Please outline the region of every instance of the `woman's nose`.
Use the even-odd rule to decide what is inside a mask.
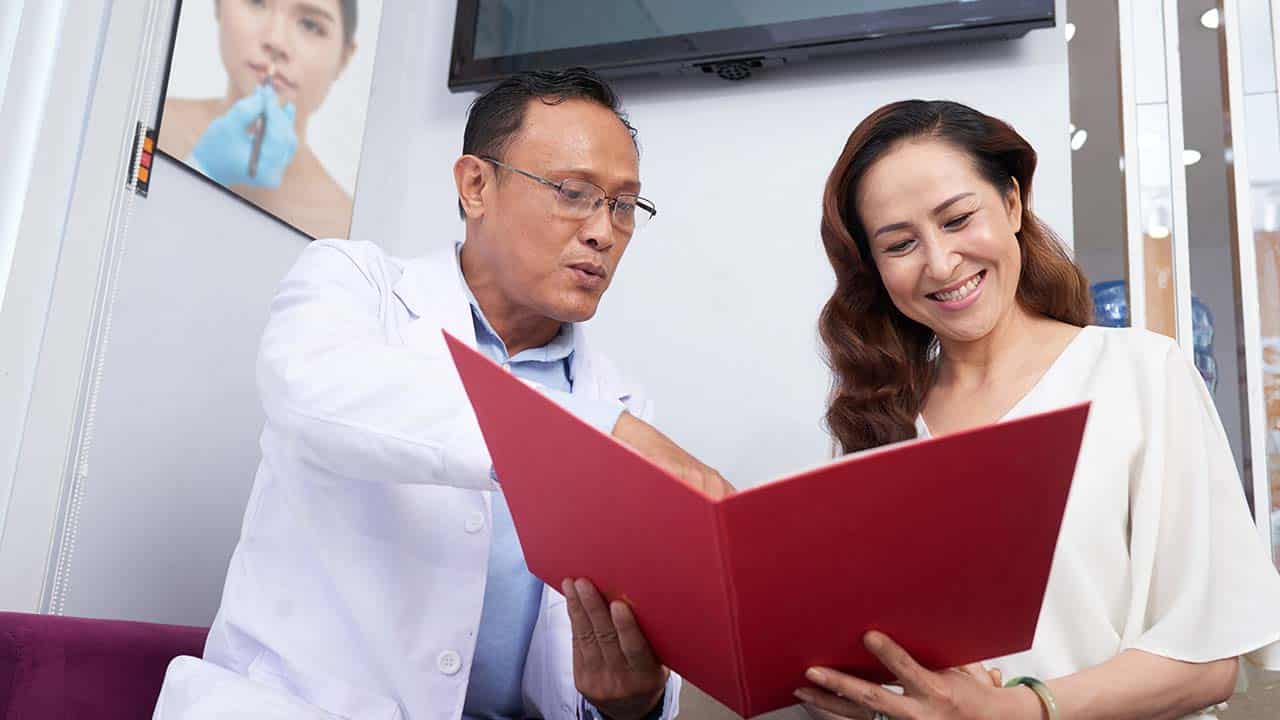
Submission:
[[[948,242],[942,238],[935,236],[925,240],[927,270],[932,279],[940,281],[950,280],[961,259]]]
[[[269,12],[263,35],[263,43],[273,61],[279,61],[287,57],[287,36],[286,32],[287,22],[286,11],[282,8],[278,8]]]

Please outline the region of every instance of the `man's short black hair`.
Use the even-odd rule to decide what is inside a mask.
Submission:
[[[501,158],[511,139],[521,128],[529,101],[535,98],[550,106],[572,99],[582,99],[597,103],[613,111],[635,141],[636,131],[622,110],[620,100],[608,83],[591,70],[579,66],[562,70],[544,70],[523,72],[505,79],[473,101],[469,108],[462,149],[463,154]],[[459,201],[460,217],[466,218]]]

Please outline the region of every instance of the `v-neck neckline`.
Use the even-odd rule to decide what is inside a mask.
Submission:
[[[1006,421],[1023,407],[1045,385],[1046,381],[1063,362],[1081,342],[1082,337],[1092,330],[1095,326],[1083,326],[1059,353],[1030,388],[1007,410],[998,418],[989,424],[996,424]],[[917,421],[925,436],[932,437],[936,436],[929,427],[922,411],[917,414]]]

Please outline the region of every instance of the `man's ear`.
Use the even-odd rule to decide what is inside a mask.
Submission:
[[[465,218],[477,219],[483,216],[485,207],[484,191],[492,176],[487,170],[488,164],[476,156],[467,154],[458,158],[453,167],[460,208]]]
[[[1021,231],[1023,208],[1021,197],[1021,189],[1017,178],[1011,177],[1012,188],[1005,194],[1004,203],[1009,222],[1013,227],[1014,234]]]

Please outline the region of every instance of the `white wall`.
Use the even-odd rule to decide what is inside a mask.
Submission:
[[[597,338],[657,401],[660,426],[742,486],[825,459],[829,442],[819,425],[828,377],[816,354],[814,320],[833,283],[817,237],[819,196],[826,173],[854,124],[881,103],[912,96],[959,99],[1013,122],[1042,153],[1036,208],[1066,236],[1070,236],[1066,55],[1061,33],[1044,30],[1015,42],[911,50],[796,65],[734,85],[708,76],[630,80],[617,83],[640,133],[645,192],[659,203],[661,214],[634,244],[593,328]],[[251,359],[274,283],[302,245],[299,237],[255,210],[162,162],[152,177],[152,196],[138,205],[122,270],[112,343],[108,352],[65,612],[198,624],[210,621],[258,452],[254,439],[261,419],[252,387]],[[453,18],[452,2],[388,2],[384,14],[351,237],[377,242],[409,256],[461,237],[449,167],[460,149],[465,110],[473,95],[451,95],[445,87]],[[75,333],[53,332],[60,345],[44,351],[71,350]]]
[[[1017,41],[911,50],[801,64],[768,72],[738,84],[704,76],[623,80],[616,83],[640,135],[644,190],[660,207],[658,218],[634,240],[593,328],[595,336],[655,397],[661,426],[739,485],[749,485],[824,459],[830,443],[819,425],[829,377],[816,352],[815,320],[834,282],[817,238],[821,188],[853,125],[883,102],[912,97],[955,99],[1012,122],[1041,153],[1034,206],[1065,238],[1071,238],[1066,51],[1061,31],[1040,29]],[[403,254],[419,253],[434,243],[453,243],[463,230],[455,212],[450,165],[460,150],[463,118],[472,94],[452,95],[444,88],[453,19],[450,3],[421,4],[402,17],[399,33],[385,27],[380,53],[399,59],[396,67],[378,68],[365,157],[382,159],[403,151],[405,160],[384,165],[379,177],[364,174],[352,237],[373,239]]]

